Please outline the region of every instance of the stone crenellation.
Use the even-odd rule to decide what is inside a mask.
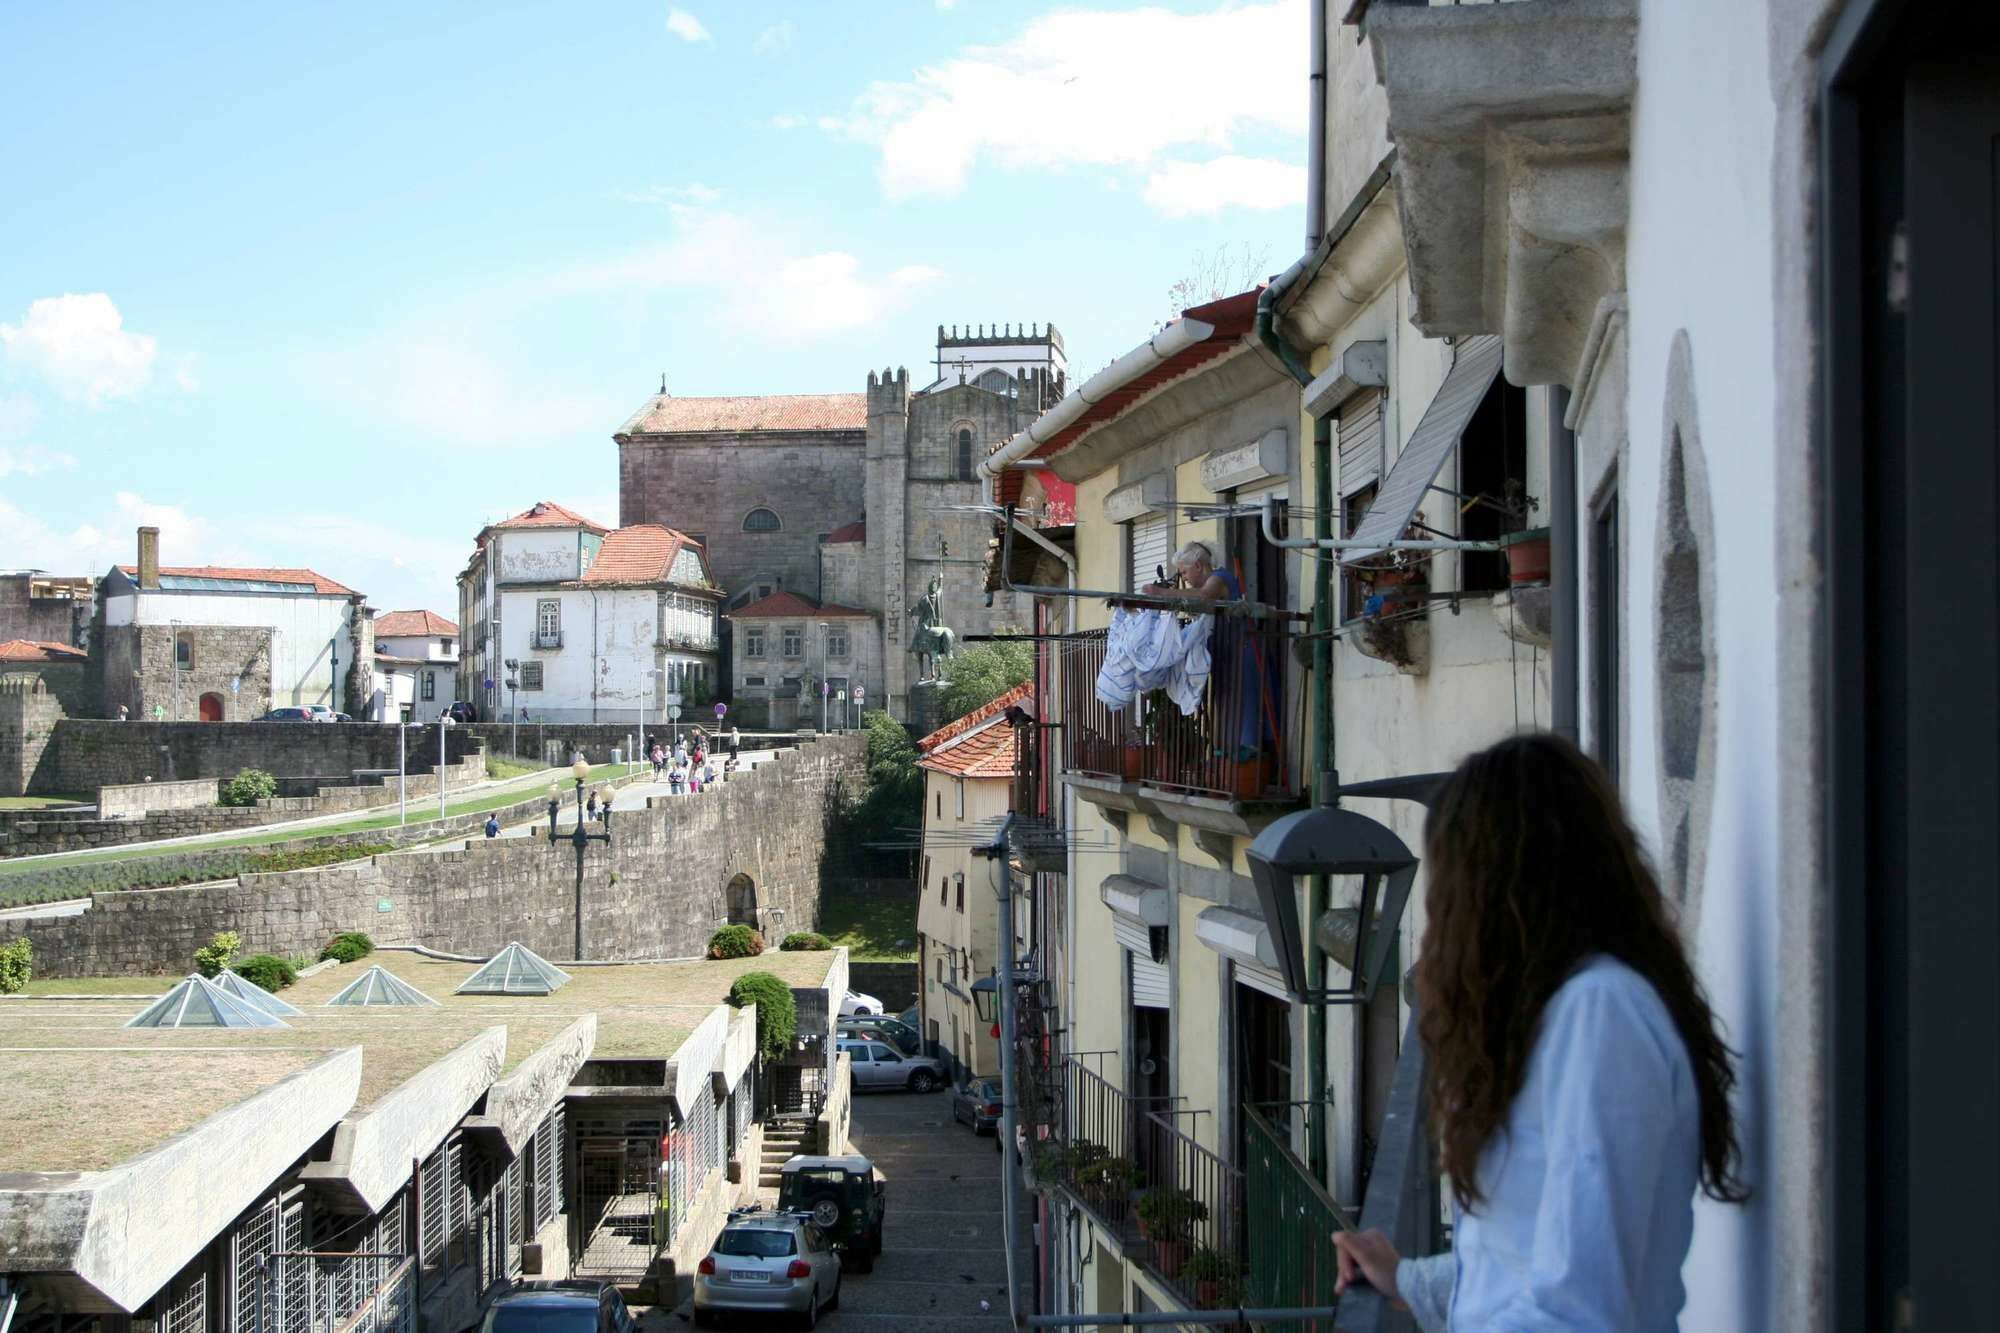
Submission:
[[[169,975],[186,969],[194,950],[218,930],[237,930],[250,950],[314,954],[334,933],[363,929],[381,943],[417,943],[449,952],[486,954],[515,939],[555,961],[573,954],[574,851],[537,837],[470,842],[464,851],[410,851],[353,863],[188,888],[93,895],[91,909],[73,917],[0,920],[0,939],[24,934],[33,942],[38,976]],[[738,775],[699,797],[655,798],[648,810],[618,813],[611,845],[590,843],[585,862],[586,954],[596,959],[689,957],[729,915],[728,886],[742,875],[753,885],[757,915],[771,937],[816,925],[830,816],[844,793],[866,783],[865,739],[854,736],[819,740]]]

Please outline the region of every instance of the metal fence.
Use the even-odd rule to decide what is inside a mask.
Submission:
[[[1423,1045],[1417,1030],[1418,1014],[1411,1010],[1362,1206],[1360,1228],[1385,1231],[1400,1254],[1420,1256],[1437,1253],[1443,1246],[1439,1175],[1427,1128],[1426,1065]],[[1400,1333],[1416,1328],[1408,1311],[1397,1309],[1370,1288],[1355,1288],[1343,1296],[1334,1326],[1336,1333]]]
[[[827,1089],[827,1069],[823,1062],[808,1064],[772,1063],[765,1066],[755,1088],[760,1102],[759,1113],[761,1118],[816,1118],[823,1108]]]
[[[1160,691],[1149,691],[1115,712],[1096,697],[1095,682],[1107,656],[1107,631],[1086,631],[1063,643],[1064,764],[1069,771],[1215,798],[1241,800],[1288,800],[1300,794],[1289,740],[1300,730],[1285,723],[1285,660],[1291,637],[1279,623],[1219,614],[1211,638],[1212,671],[1196,713],[1187,716]]]
[[[256,1282],[262,1297],[251,1307],[260,1317],[248,1325],[239,1318],[236,1333],[264,1333],[268,1330],[283,1330],[287,1333],[416,1333],[416,1260],[408,1254],[283,1251],[261,1257]]]
[[[1111,1082],[1071,1059],[1062,1065],[1063,1097],[1061,1138],[1044,1142],[1037,1155],[1037,1178],[1044,1183],[1062,1187],[1113,1228],[1121,1229],[1134,1221],[1131,1197],[1143,1180],[1139,1165],[1134,1158],[1136,1104]]]
[[[1166,1115],[1156,1111],[1141,1114],[1137,1121],[1146,1190],[1137,1203],[1138,1218],[1148,1243],[1145,1262],[1189,1305],[1208,1308],[1241,1304],[1240,1276],[1243,1270],[1243,1174],[1179,1129]]]
[[[1244,1107],[1248,1304],[1263,1308],[1301,1308],[1333,1305],[1338,1267],[1332,1235],[1347,1226],[1339,1208],[1288,1146],[1285,1133],[1253,1108]],[[1272,1333],[1326,1333],[1331,1321],[1308,1321],[1266,1325]]]

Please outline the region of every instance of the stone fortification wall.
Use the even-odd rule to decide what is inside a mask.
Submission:
[[[19,796],[28,792],[34,775],[40,770],[63,710],[55,695],[31,678],[0,679],[0,796]]]
[[[261,769],[278,776],[351,774],[361,770],[396,770],[399,726],[391,724],[350,723],[334,724],[123,722],[66,718],[55,723],[53,733],[29,773],[29,792],[91,792],[108,785],[230,777],[243,768]],[[411,728],[408,733],[409,767],[426,771],[437,750],[435,728]],[[452,729],[448,741],[448,758],[463,758],[473,753],[478,743],[462,729]],[[0,782],[4,780],[4,740],[0,740]],[[4,728],[5,705],[0,705],[0,728]]]
[[[573,750],[581,746],[587,760],[594,764],[610,762],[611,752],[636,744],[638,729],[635,720],[622,723],[522,723],[517,728],[506,722],[480,723],[462,729],[485,740],[490,754],[506,756],[517,754],[526,762],[542,762],[549,754],[557,755],[557,763],[567,763]],[[798,744],[798,736],[792,731],[773,733],[743,727],[744,749],[785,748]],[[705,708],[699,718],[685,718],[677,730],[685,740],[693,724],[699,724],[712,738],[716,733],[712,711]],[[648,747],[658,738],[672,737],[676,730],[670,725],[663,728],[649,722],[645,734]]]
[[[538,838],[474,840],[465,851],[385,854],[369,861],[190,888],[94,895],[91,909],[75,917],[0,921],[0,939],[24,933],[34,944],[37,975],[56,977],[177,972],[215,931],[236,930],[250,949],[281,953],[317,951],[332,934],[360,928],[384,943],[416,943],[451,952],[484,954],[516,939],[555,961],[573,956],[574,849]],[[700,796],[655,798],[651,809],[614,816],[614,844],[590,843],[585,856],[585,953],[590,958],[682,957],[698,954],[727,913],[726,887],[740,874],[752,880],[760,911],[781,910],[789,929],[818,919],[821,867],[834,801],[865,782],[865,740],[855,736],[828,739],[791,751]]]
[[[216,779],[193,779],[185,781],[111,785],[100,788],[97,795],[97,813],[101,820],[137,819],[152,811],[182,810],[215,805],[219,800],[220,781]]]

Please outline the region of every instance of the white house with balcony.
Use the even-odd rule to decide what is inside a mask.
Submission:
[[[610,530],[554,503],[546,502],[482,530],[477,549],[458,582],[467,640],[461,663],[461,693],[485,718],[537,722],[612,722],[665,722],[668,693],[679,692],[686,708],[713,698],[717,684],[717,589],[711,580],[703,547],[683,533],[652,523]]]
[[[457,697],[460,642],[457,623],[429,610],[406,610],[383,613],[374,618],[375,674],[368,714],[371,720],[433,723]]]

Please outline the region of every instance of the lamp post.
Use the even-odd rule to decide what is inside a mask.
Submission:
[[[821,702],[819,731],[824,734],[827,729],[827,712],[829,689],[827,674],[829,625],[825,622],[820,622],[818,626],[820,633],[820,688]]]
[[[604,807],[601,817],[604,827],[601,833],[588,832],[584,806],[584,788],[590,773],[590,765],[580,755],[571,767],[575,783],[576,805],[576,821],[574,830],[568,839],[575,849],[576,871],[574,894],[574,913],[575,929],[574,952],[577,961],[584,958],[583,886],[587,844],[591,841],[611,842],[611,811],[608,802]],[[548,837],[551,847],[563,839],[557,829],[559,790],[556,783],[549,785],[549,824]]]
[[[518,703],[517,699],[519,664],[518,659],[508,658],[504,660],[506,674],[504,682],[510,697],[510,748],[513,758],[518,759]]]
[[[449,712],[440,714],[439,725],[439,755],[437,773],[438,782],[439,820],[446,818],[446,732],[451,723]]]

